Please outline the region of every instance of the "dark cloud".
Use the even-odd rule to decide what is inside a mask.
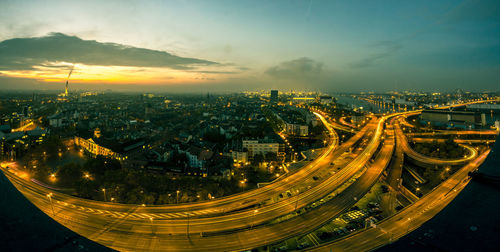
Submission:
[[[350,66],[354,68],[361,68],[370,67],[374,65],[374,64],[384,58],[391,56],[401,49],[402,47],[403,46],[399,43],[394,41],[380,41],[370,46],[372,50],[376,51],[376,52],[358,61],[351,64]]]
[[[286,79],[290,79],[311,77],[315,77],[323,72],[323,64],[314,60],[305,57],[301,58],[289,61],[283,62],[276,66],[268,68],[265,72],[268,75],[275,78]]]
[[[190,71],[190,72],[206,74],[236,74],[241,72],[237,71],[209,71],[202,70],[198,71]]]
[[[103,43],[92,40],[83,40],[75,36],[70,36],[60,33],[52,33],[47,36],[41,37],[11,39],[0,42],[0,70],[30,70],[37,66],[50,66],[52,62],[63,62],[80,63],[90,65],[117,66],[156,67],[163,67],[175,69],[192,69],[198,65],[214,65],[218,63],[200,59],[179,57],[166,52],[128,46],[112,43]]]
[[[247,67],[246,67],[238,67],[236,68],[242,71],[246,71],[251,69]]]
[[[237,65],[238,64],[232,63],[218,63],[218,66],[225,67],[223,66],[229,67],[233,67],[237,70],[242,71],[246,71],[251,70],[251,68]]]

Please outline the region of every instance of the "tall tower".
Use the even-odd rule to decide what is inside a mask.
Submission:
[[[67,97],[68,95],[68,85],[69,79],[74,69],[74,64],[71,68],[66,81],[65,90],[64,96]]]
[[[68,95],[68,81],[67,79],[65,87],[65,91],[64,96],[67,97]]]

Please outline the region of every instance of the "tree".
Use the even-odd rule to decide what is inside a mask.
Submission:
[[[143,188],[139,187],[137,187],[128,191],[126,195],[126,203],[131,204],[140,204],[144,203],[144,192]]]
[[[154,192],[149,192],[151,193],[146,194],[144,202],[146,204],[154,204],[156,200],[157,196],[158,195]]]
[[[276,161],[277,157],[277,154],[273,152],[269,152],[265,154],[265,161],[269,162],[272,161]]]
[[[182,193],[182,196],[180,198],[180,202],[189,202],[190,197],[189,197],[188,193]]]
[[[78,184],[77,188],[77,192],[78,196],[83,198],[90,199],[95,195],[95,191],[96,191],[98,187],[96,183],[93,181],[89,180],[85,180]]]
[[[225,136],[221,134],[220,134],[218,129],[212,129],[208,131],[203,135],[203,139],[207,141],[215,143],[219,143],[225,141]]]
[[[381,190],[384,194],[385,193],[389,192],[389,188],[385,185],[381,185]]]
[[[252,164],[253,163],[255,165],[257,165],[262,162],[264,161],[264,156],[261,154],[255,154],[253,158]]]
[[[57,175],[59,179],[58,180],[59,183],[65,185],[76,185],[78,181],[82,180],[82,170],[79,164],[75,163],[68,163],[58,168]]]
[[[172,197],[168,196],[169,195],[165,193],[163,194],[162,194],[158,197],[157,204],[166,204],[170,203],[170,198]]]

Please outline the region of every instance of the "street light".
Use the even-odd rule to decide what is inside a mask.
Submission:
[[[177,203],[176,204],[180,203],[179,202],[179,195],[180,191],[178,189],[176,192],[177,195],[176,200]]]
[[[152,234],[154,234],[153,223],[153,217],[151,217],[149,218],[151,225]]]
[[[106,201],[106,192],[105,188],[102,189],[104,197],[104,201]]]
[[[190,216],[189,212],[187,212],[187,235],[189,238],[189,216]]]
[[[84,178],[88,180],[92,178],[91,177],[89,173],[87,172],[85,172],[83,176]]]
[[[50,180],[53,182],[55,182],[56,178],[55,172],[54,174],[53,172],[50,176]]]
[[[54,211],[52,199],[52,195],[54,194],[50,193],[48,194],[47,195],[47,196],[49,199],[51,206],[53,216],[54,214],[55,216]]]
[[[299,197],[298,198],[299,190],[296,190],[297,194],[296,204],[295,205],[295,212],[297,210]]]
[[[258,209],[255,209],[253,212],[253,217],[251,223],[251,230],[253,228],[255,219],[255,216],[258,211]]]

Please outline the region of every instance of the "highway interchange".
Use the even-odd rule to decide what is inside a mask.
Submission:
[[[217,199],[192,203],[156,206],[144,205],[130,205],[87,200],[63,194],[34,183],[22,172],[8,167],[8,163],[2,164],[2,171],[17,189],[37,207],[58,222],[79,234],[108,247],[121,251],[241,251],[273,244],[314,231],[340,215],[363,197],[380,178],[385,170],[389,170],[389,184],[394,191],[401,176],[402,161],[398,157],[404,154],[421,162],[438,165],[465,165],[461,169],[429,193],[407,207],[372,227],[357,232],[343,239],[318,246],[314,250],[372,250],[399,238],[422,224],[436,214],[453,199],[468,182],[468,172],[478,168],[489,152],[479,152],[465,143],[461,144],[469,150],[469,155],[461,159],[445,160],[427,157],[415,152],[410,146],[400,125],[406,125],[406,117],[420,111],[374,116],[348,140],[340,144],[335,128],[346,131],[353,130],[345,125],[336,124],[320,111],[313,112],[328,129],[330,138],[328,145],[315,160],[263,187],[245,192]],[[281,216],[292,216],[282,221],[275,221]],[[280,199],[279,194],[287,196]]]

